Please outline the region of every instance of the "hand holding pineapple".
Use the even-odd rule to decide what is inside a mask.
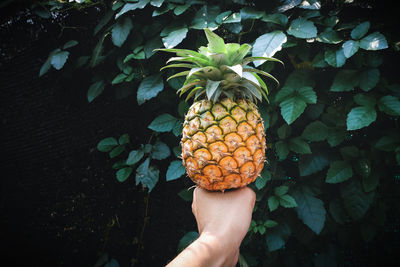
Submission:
[[[194,190],[192,210],[197,222],[200,237],[178,255],[167,267],[182,266],[192,266],[190,267],[205,266],[209,267],[218,266],[235,266],[238,260],[239,250],[240,245],[248,230],[250,225],[255,199],[255,194],[250,188],[246,187],[224,193],[216,192],[210,192],[199,187]]]
[[[246,57],[251,48],[249,44],[225,43],[223,39],[209,30],[205,29],[206,36],[209,42],[207,47],[200,47],[198,52],[185,49],[158,49],[162,51],[177,53],[177,57],[169,58],[168,62],[177,61],[182,63],[168,65],[162,68],[189,68],[190,70],[180,72],[168,78],[169,79],[181,76],[186,76],[185,84],[177,91],[181,94],[188,93],[186,100],[194,97],[195,101],[186,115],[183,127],[181,143],[182,147],[182,159],[188,175],[199,187],[214,191],[223,191],[227,189],[243,187],[252,182],[259,176],[264,166],[266,143],[263,121],[254,102],[263,98],[267,99],[268,90],[266,85],[259,75],[263,75],[277,81],[271,74],[248,66],[250,62],[258,60],[268,60],[283,63],[277,59],[264,57]]]

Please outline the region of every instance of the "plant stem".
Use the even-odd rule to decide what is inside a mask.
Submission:
[[[147,225],[150,218],[148,215],[149,207],[149,202],[150,194],[148,191],[144,199],[145,207],[145,212],[143,220],[143,223],[140,235],[137,249],[136,254],[135,261],[132,261],[132,267],[136,264],[140,256],[141,252],[143,248],[143,241],[145,229]]]

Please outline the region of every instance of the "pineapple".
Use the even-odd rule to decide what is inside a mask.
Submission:
[[[246,57],[251,48],[249,44],[225,43],[223,39],[208,29],[204,29],[208,42],[208,47],[200,47],[198,52],[185,49],[157,49],[161,51],[176,53],[177,57],[170,58],[166,63],[177,62],[165,66],[161,70],[168,68],[189,68],[172,76],[167,80],[185,75],[186,79],[183,85],[178,91],[180,95],[187,93],[186,101],[193,97],[195,101],[189,109],[183,126],[181,143],[182,149],[182,160],[188,175],[199,187],[214,191],[223,191],[227,189],[242,187],[254,181],[260,174],[264,166],[266,143],[263,121],[255,104],[257,100],[267,99],[268,90],[266,85],[259,75],[263,75],[277,81],[271,74],[248,66],[249,63],[257,60],[282,62],[278,59],[265,57]]]

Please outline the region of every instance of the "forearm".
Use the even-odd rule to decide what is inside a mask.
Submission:
[[[226,244],[222,239],[210,234],[203,233],[200,237],[179,254],[174,260],[167,265],[167,267],[180,267],[184,266],[199,267],[216,267],[227,266],[231,267],[236,263],[237,259],[237,255],[239,247],[236,245]]]

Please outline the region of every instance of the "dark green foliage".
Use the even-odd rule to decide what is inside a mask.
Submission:
[[[136,177],[136,184],[140,183],[151,191],[160,179],[170,181],[183,177],[184,171],[179,159],[179,137],[188,103],[182,102],[173,110],[163,107],[161,96],[179,102],[176,92],[182,86],[184,79],[175,78],[167,82],[166,78],[178,72],[158,71],[166,62],[166,53],[154,53],[154,48],[183,48],[197,51],[198,47],[206,45],[203,28],[212,27],[227,42],[250,43],[252,47],[249,57],[274,57],[283,61],[285,66],[271,62],[256,61],[253,66],[277,76],[282,86],[278,88],[268,80],[264,80],[270,88],[270,102],[257,103],[265,122],[268,147],[266,164],[261,176],[252,186],[257,193],[257,201],[249,234],[243,243],[240,259],[241,265],[280,266],[301,260],[317,266],[346,266],[343,254],[352,243],[341,240],[340,234],[348,240],[363,238],[364,242],[372,242],[383,230],[386,210],[381,207],[392,205],[393,198],[386,198],[399,169],[400,161],[400,133],[398,120],[400,115],[399,87],[391,70],[397,70],[398,62],[392,58],[396,45],[391,33],[363,16],[348,15],[349,4],[344,1],[332,1],[330,6],[321,5],[324,1],[256,1],[214,1],[206,5],[203,1],[153,0],[126,1],[118,0],[111,5],[101,4],[102,15],[93,27],[93,43],[89,54],[78,57],[74,54],[83,41],[77,37],[50,52],[39,73],[40,77],[53,68],[67,72],[85,72],[91,83],[88,89],[88,102],[96,101],[104,92],[129,88],[137,96],[132,98],[132,105],[154,106],[156,111],[150,125],[142,125],[139,118],[130,122],[151,132],[146,140],[132,144],[129,140],[135,133],[125,134],[118,138],[108,137],[98,143],[97,150],[109,153],[119,182]],[[60,13],[71,3],[58,4],[55,9],[50,1],[47,6],[51,12]],[[181,249],[197,236],[190,231],[179,244]],[[183,188],[179,195],[186,200],[190,200],[191,191]],[[44,18],[50,17],[42,8],[35,13]],[[295,255],[286,247],[298,248],[302,255]]]

